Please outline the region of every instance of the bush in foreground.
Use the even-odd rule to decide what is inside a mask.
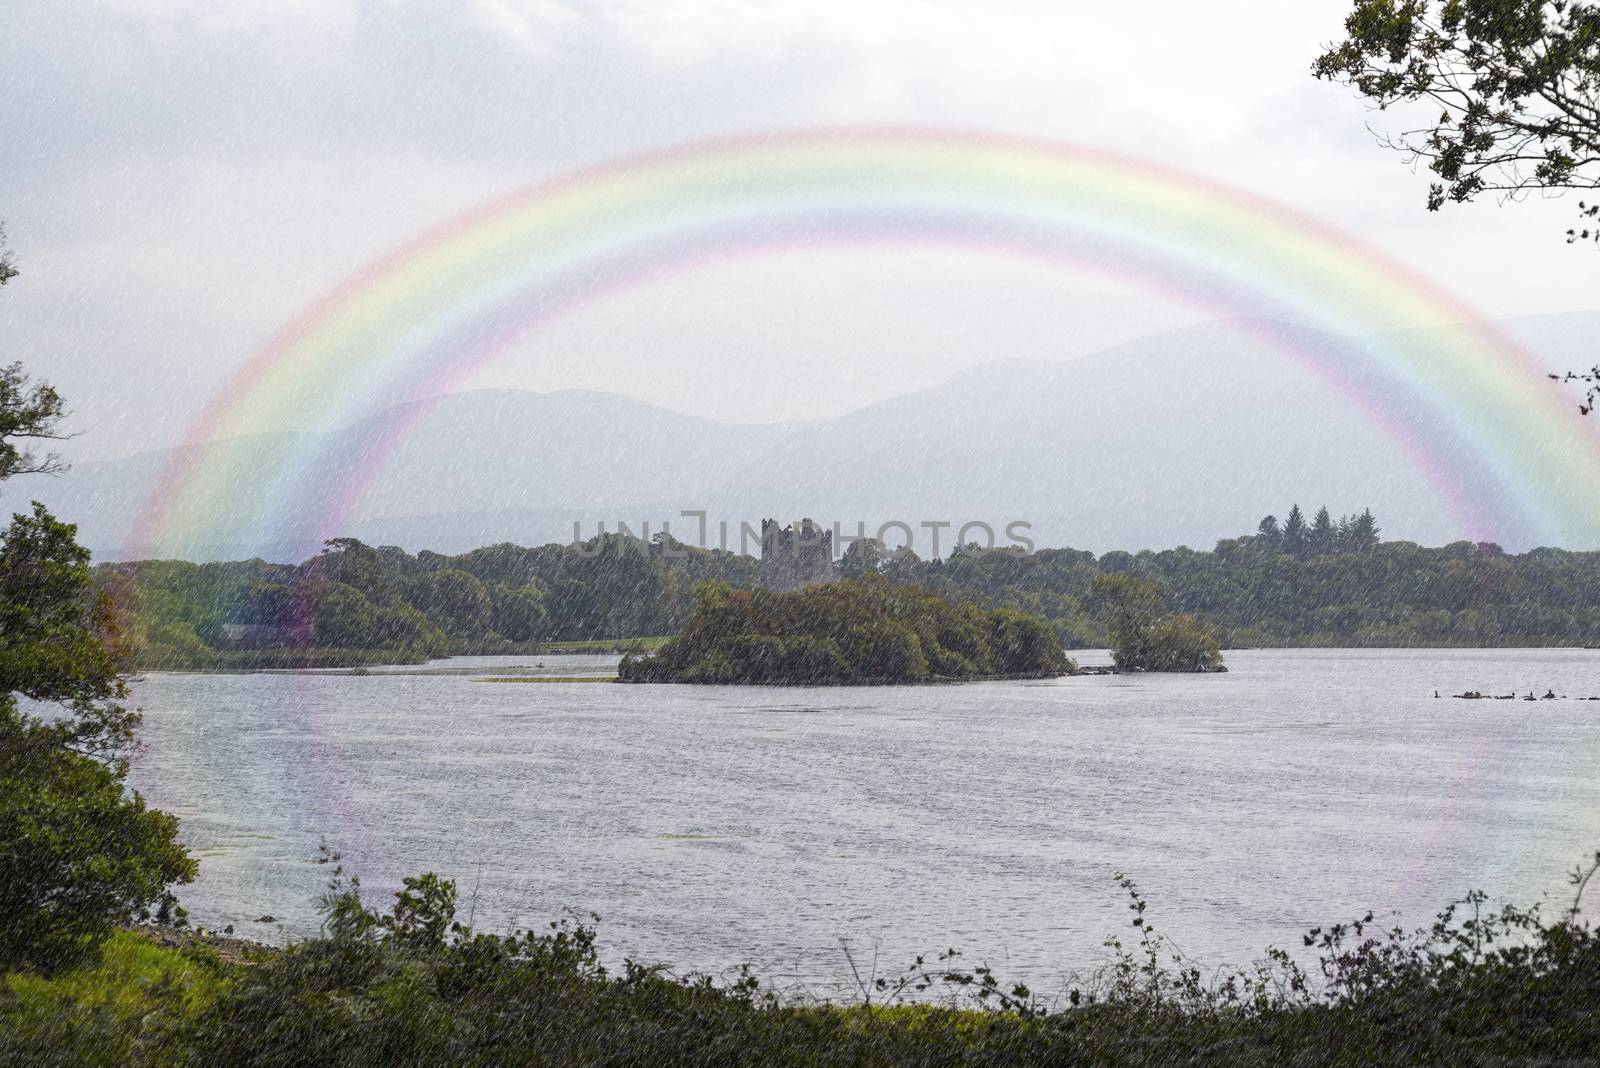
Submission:
[[[177,820],[147,807],[138,794],[125,791],[126,756],[138,717],[120,703],[126,692],[118,671],[116,626],[103,601],[92,596],[87,552],[75,542],[75,530],[36,505],[31,515],[18,515],[0,534],[0,970],[26,966],[43,971],[64,967],[92,953],[118,922],[127,922],[162,902],[170,884],[190,880],[196,868],[176,839]],[[55,706],[47,717],[25,711],[23,701]]]
[[[255,961],[227,964],[203,949],[157,951],[119,934],[99,963],[52,980],[11,977],[0,981],[0,1063],[175,1065],[1149,1065],[1566,1065],[1595,1063],[1600,1054],[1600,940],[1574,909],[1549,922],[1535,909],[1490,909],[1477,893],[1443,912],[1433,924],[1415,932],[1375,930],[1370,919],[1309,932],[1305,948],[1319,960],[1309,971],[1276,949],[1249,969],[1212,975],[1193,967],[1152,927],[1143,898],[1125,878],[1134,939],[1112,942],[1110,963],[1051,1001],[948,954],[914,963],[897,977],[862,977],[856,1004],[818,1004],[777,997],[744,969],[720,980],[627,962],[615,973],[600,964],[593,926],[567,921],[537,933],[498,936],[476,933],[456,921],[454,885],[429,874],[409,880],[384,915],[363,904],[357,884],[338,875],[325,902],[325,934]]]

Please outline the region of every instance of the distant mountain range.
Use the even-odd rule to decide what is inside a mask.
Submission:
[[[310,521],[342,494],[339,478],[359,464],[373,472],[335,531],[373,543],[454,552],[504,540],[527,544],[571,540],[575,520],[586,535],[605,524],[672,521],[675,535],[693,541],[696,525],[679,511],[702,509],[733,526],[771,516],[866,524],[987,521],[997,532],[1023,521],[1034,543],[1093,549],[1211,545],[1216,539],[1250,531],[1261,515],[1326,504],[1337,514],[1372,507],[1389,536],[1440,544],[1462,536],[1435,491],[1353,405],[1231,323],[1212,323],[1149,337],[1065,363],[1000,361],[961,373],[941,386],[912,392],[824,422],[738,426],[686,416],[619,395],[590,392],[473,391],[449,395],[421,408],[393,408],[337,433],[239,438],[207,447],[205,459],[227,472],[195,538],[174,551],[194,559],[265,558],[292,562],[311,554],[326,533]],[[101,560],[127,557],[132,520],[176,454],[166,449],[115,461],[80,464],[59,479],[8,484],[13,509],[27,493],[79,524],[81,536]],[[1515,321],[1507,326],[1556,368],[1594,359],[1580,339],[1600,336],[1600,314]],[[283,517],[259,528],[243,518],[271,494],[284,497]],[[1302,331],[1304,344],[1334,343],[1333,337]],[[918,552],[929,555],[928,532],[919,529]],[[304,475],[283,459],[313,460]]]

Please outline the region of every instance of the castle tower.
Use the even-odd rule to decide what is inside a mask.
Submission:
[[[776,519],[762,519],[761,573],[763,585],[772,590],[793,590],[820,583],[832,581],[837,578],[833,555],[833,533],[817,525],[808,517],[797,524],[782,527]]]

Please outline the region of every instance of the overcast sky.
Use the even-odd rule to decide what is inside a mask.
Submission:
[[[1491,318],[1595,308],[1600,268],[1591,250],[1567,248],[1560,239],[1576,208],[1570,201],[1423,211],[1427,180],[1379,148],[1365,126],[1391,121],[1307,73],[1318,46],[1338,34],[1345,0],[1286,3],[1149,0],[1141,5],[853,0],[462,1],[458,3],[226,0],[8,0],[0,40],[0,213],[24,272],[0,298],[4,358],[21,358],[66,391],[83,433],[70,450],[77,459],[119,456],[175,441],[213,389],[295,311],[383,250],[493,195],[578,165],[683,140],[814,125],[905,123],[1018,132],[1133,153],[1293,203],[1425,272]],[[1000,357],[1064,358],[1192,319],[1192,313],[1101,280],[965,255],[875,251],[797,254],[678,277],[592,308],[528,342],[472,384],[608,389],[708,417],[750,421],[828,416]],[[815,368],[804,390],[776,387],[774,371],[798,357]]]

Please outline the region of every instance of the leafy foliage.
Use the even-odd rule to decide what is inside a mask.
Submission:
[[[696,586],[713,579],[738,590],[757,587],[759,562],[747,557],[680,546],[669,556],[656,547],[610,535],[581,547],[496,545],[457,556],[362,546],[357,542],[297,566],[250,561],[209,564],[157,561],[100,566],[96,580],[120,610],[136,663],[152,667],[316,666],[422,659],[449,651],[507,651],[537,643],[609,641],[680,632],[691,617]],[[1284,525],[1269,515],[1250,536],[1221,540],[1211,552],[1190,549],[1094,554],[1080,550],[955,547],[944,560],[923,561],[907,548],[886,555],[856,540],[854,566],[863,575],[1046,619],[1067,648],[1105,648],[1112,638],[1089,591],[1100,575],[1131,575],[1155,581],[1167,590],[1167,611],[1208,620],[1222,645],[1465,646],[1600,644],[1600,554],[1543,548],[1514,556],[1491,544],[1460,542],[1431,549],[1407,542],[1385,543],[1370,509],[1332,520],[1332,549],[1295,507]],[[486,625],[478,600],[464,617],[421,595],[422,578],[449,570],[471,577],[486,591],[491,607]],[[265,625],[266,631],[230,640],[227,633],[240,626]],[[459,630],[462,618],[475,620],[476,633]],[[475,600],[478,587],[454,579]]]
[[[23,967],[50,972],[94,952],[115,926],[168,899],[168,885],[193,878],[194,864],[176,840],[176,820],[125,792],[126,758],[138,717],[122,705],[126,690],[120,677],[121,631],[107,599],[94,590],[87,551],[76,543],[76,531],[35,502],[30,514],[15,515],[0,537],[0,971]],[[31,440],[56,437],[63,404],[48,385],[30,386],[17,364],[0,369],[0,478],[56,470],[54,458],[37,456],[24,446]],[[16,275],[9,259],[0,257],[0,284]]]
[[[1600,644],[1600,553],[1541,548],[1510,555],[1494,544],[1461,542],[1431,549],[1408,542],[1382,542],[1370,511],[1336,522],[1337,542],[1334,552],[1317,554],[1303,537],[1298,544],[1269,516],[1254,535],[1219,541],[1211,552],[1182,547],[1160,551],[1091,553],[1070,549],[1019,550],[958,547],[944,561],[901,561],[898,574],[907,582],[972,599],[986,608],[1011,607],[1048,619],[1067,648],[1104,648],[1112,643],[1111,631],[1091,590],[1097,577],[1123,574],[1152,581],[1166,589],[1166,611],[1200,617],[1214,626],[1222,646],[1574,646]]]
[[[1579,413],[1586,416],[1594,411],[1597,399],[1600,399],[1600,363],[1585,372],[1568,372],[1561,374],[1552,373],[1548,376],[1553,380],[1568,383],[1578,383],[1584,391],[1584,400],[1579,406]]]
[[[8,250],[4,227],[0,225],[0,287],[16,277],[19,272],[15,265],[14,255]]]
[[[1130,937],[1109,939],[1110,960],[1053,997],[1001,979],[990,965],[965,966],[954,949],[918,958],[898,974],[881,974],[846,954],[859,995],[853,1004],[823,1004],[774,992],[746,967],[717,978],[626,961],[615,972],[602,963],[595,919],[558,921],[539,931],[484,935],[458,921],[454,883],[430,873],[406,880],[387,914],[365,905],[358,881],[336,870],[324,907],[324,935],[241,965],[173,949],[137,947],[126,934],[113,944],[115,960],[49,981],[0,979],[0,1061],[30,1064],[183,1065],[794,1065],[798,1066],[1029,1065],[1233,1066],[1410,1064],[1487,1066],[1589,1064],[1600,1041],[1600,941],[1576,907],[1549,921],[1535,908],[1490,908],[1481,894],[1470,894],[1418,930],[1379,929],[1371,917],[1312,928],[1296,956],[1275,947],[1244,968],[1213,970],[1190,961],[1160,930],[1133,879],[1115,876],[1128,902]]]
[[[1590,189],[1600,185],[1600,6],[1569,0],[1357,0],[1345,21],[1346,39],[1328,48],[1313,65],[1318,77],[1345,82],[1380,109],[1413,102],[1436,119],[1391,138],[1390,145],[1423,162],[1440,180],[1431,187],[1427,206],[1434,211],[1447,202],[1467,202],[1488,190],[1514,195],[1533,189]]]
[[[876,577],[825,584],[787,593],[736,590],[724,583],[708,583],[696,590],[694,610],[682,634],[650,655],[625,657],[619,672],[625,681],[816,684],[897,682],[1001,676],[1050,676],[1073,670],[1054,635],[1042,621],[1012,610],[986,612],[976,606]]]
[[[1357,0],[1345,23],[1348,38],[1328,48],[1313,64],[1317,77],[1348,83],[1379,109],[1412,103],[1438,118],[1384,141],[1414,162],[1421,161],[1442,180],[1431,185],[1427,207],[1436,211],[1446,202],[1468,202],[1487,190],[1512,200],[1532,190],[1600,189],[1600,5],[1573,0]],[[1600,242],[1600,202],[1578,201],[1579,223],[1566,231],[1567,244]],[[1594,411],[1600,367],[1589,373],[1550,374],[1552,379],[1588,384],[1581,415]]]
[[[1095,579],[1089,595],[1105,617],[1114,663],[1119,671],[1198,672],[1221,670],[1222,659],[1219,642],[1211,625],[1190,614],[1166,614],[1166,593],[1158,582],[1130,575],[1107,575]]]
[[[373,548],[351,538],[331,540],[323,553],[297,566],[255,561],[197,564],[169,560],[106,565],[97,571],[100,584],[131,622],[134,661],[148,667],[215,667],[312,662],[311,651],[321,651],[325,662],[363,663],[380,650],[391,660],[423,660],[450,652],[498,652],[545,642],[627,638],[675,632],[687,621],[694,585],[711,578],[754,586],[758,564],[745,556],[606,535],[579,546],[520,547],[503,543],[453,557],[425,551],[414,556],[394,547]]]
[[[48,972],[81,959],[109,935],[115,925],[141,915],[166,898],[168,885],[192,879],[196,866],[176,840],[177,821],[168,814],[147,808],[139,794],[125,794],[123,768],[63,747],[64,729],[22,715],[11,701],[0,705],[0,969],[27,967]]]
[[[33,382],[24,372],[19,362],[0,367],[0,479],[26,474],[56,473],[64,469],[57,455],[48,452],[40,453],[33,446],[34,442],[63,440],[66,436],[58,426],[66,411],[64,401],[49,384]],[[4,276],[5,266],[0,261],[0,276]]]
[[[65,437],[58,426],[65,414],[65,405],[58,393],[46,383],[33,383],[24,372],[20,363],[14,362],[0,367],[0,481],[15,475],[58,472],[63,468],[58,457],[51,453],[39,454],[31,447],[33,442],[59,440]],[[0,287],[19,275],[14,258],[7,248],[4,229],[0,226]]]

